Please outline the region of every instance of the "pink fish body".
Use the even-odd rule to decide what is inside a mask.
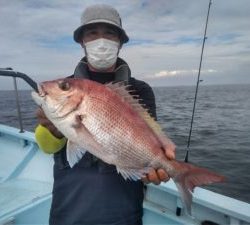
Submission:
[[[165,154],[166,151],[172,150],[176,147],[171,140],[164,134],[159,125],[127,90],[121,83],[103,85],[90,80],[76,79],[61,79],[59,80],[43,82],[41,85],[39,94],[33,92],[32,95],[37,104],[42,107],[46,115],[61,132],[68,138],[67,151],[67,159],[71,167],[77,163],[87,151],[109,164],[115,165],[118,172],[126,179],[136,180],[140,179],[153,169],[163,168],[175,182],[180,192],[184,204],[189,214],[191,213],[192,192],[194,187],[215,182],[220,182],[224,180],[223,177],[206,169],[193,166],[193,165],[168,159]]]

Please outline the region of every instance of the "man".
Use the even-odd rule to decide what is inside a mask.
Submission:
[[[37,113],[40,125],[36,128],[36,139],[41,149],[48,153],[54,153],[54,178],[53,195],[50,216],[50,225],[69,225],[74,224],[99,225],[104,224],[111,225],[138,225],[142,224],[143,181],[126,181],[117,172],[115,166],[107,164],[89,153],[86,153],[79,163],[72,168],[70,168],[65,156],[65,146],[66,140],[63,136],[46,117],[41,109]],[[119,52],[122,47],[129,39],[121,24],[121,20],[117,11],[113,8],[107,5],[96,5],[86,8],[81,19],[81,26],[74,31],[74,40],[81,45],[85,52],[85,56],[79,63],[76,68],[72,78],[81,78],[90,79],[101,83],[105,83],[113,81],[124,81],[131,85],[131,89],[134,90],[134,94],[138,95],[147,108],[152,116],[156,118],[156,111],[154,95],[152,89],[144,82],[135,79],[131,77],[130,70],[125,61],[118,57]],[[158,184],[162,181],[167,181],[169,178],[165,171],[161,169],[151,172],[142,180],[147,183],[151,182]],[[174,149],[170,149],[166,154],[169,159],[175,158]]]

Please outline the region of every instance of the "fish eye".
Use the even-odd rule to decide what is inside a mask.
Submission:
[[[58,84],[58,86],[61,90],[66,91],[68,91],[70,89],[70,85],[69,82],[65,81],[60,81]]]

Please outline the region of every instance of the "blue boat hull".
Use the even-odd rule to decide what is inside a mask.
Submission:
[[[43,154],[36,145],[33,133],[29,132],[20,133],[16,128],[0,125],[0,221],[0,225],[15,224],[39,224],[48,225],[49,213],[51,202],[51,193],[53,181],[52,169],[53,163],[52,156]],[[153,185],[148,185],[144,201],[144,215],[143,219],[144,225],[161,225],[172,224],[176,225],[193,224],[200,224],[204,221],[211,221],[220,224],[243,225],[250,225],[250,204],[234,199],[200,188],[195,188],[192,210],[193,217],[187,216],[183,209],[178,192],[173,182],[171,181],[157,186]]]

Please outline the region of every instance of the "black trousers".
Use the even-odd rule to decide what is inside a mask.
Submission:
[[[77,165],[72,168],[71,169],[65,159],[65,150],[58,152],[54,157],[55,161],[54,168],[54,183],[52,196],[52,204],[50,214],[49,225],[142,225],[142,217],[143,211],[142,207],[143,199],[143,184],[140,180],[136,182],[124,180],[117,172],[115,167],[107,164],[93,157],[90,153],[86,153]]]

